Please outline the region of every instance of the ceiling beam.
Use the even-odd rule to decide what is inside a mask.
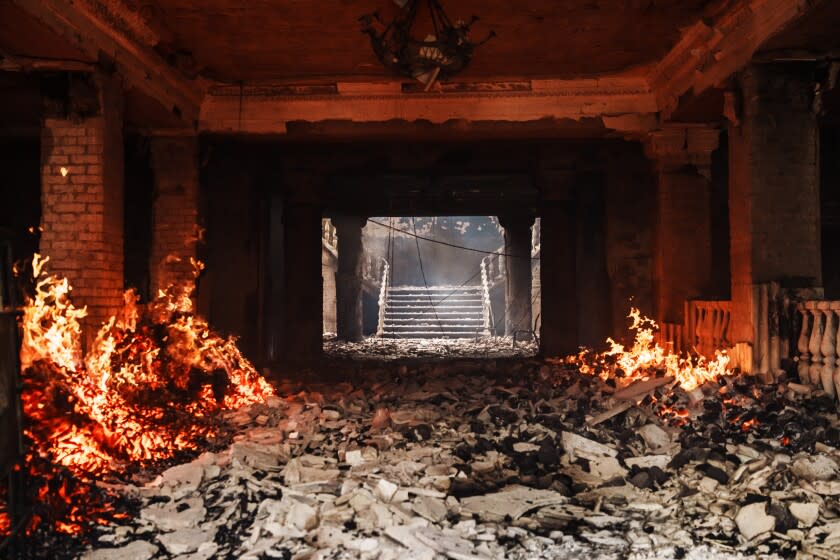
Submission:
[[[96,1],[76,2],[69,0],[11,0],[16,4],[61,36],[65,38],[95,60],[108,60],[113,62],[128,85],[135,87],[160,103],[168,110],[178,115],[191,126],[197,121],[204,89],[197,81],[189,80],[168,64],[147,44],[141,44],[132,38],[137,35],[134,29],[123,30],[115,26],[119,21],[112,18],[108,21],[99,17],[91,7]]]
[[[596,118],[602,119],[605,128],[624,133],[645,132],[657,125],[655,97],[642,76],[608,76],[596,79],[554,80],[533,80],[508,84],[473,84],[468,88],[453,88],[449,92],[415,93],[402,93],[401,82],[336,84],[331,93],[309,92],[305,88],[291,89],[287,86],[218,86],[212,89],[202,102],[199,126],[201,132],[232,133],[284,134],[288,122],[350,121],[354,122],[423,121],[438,124],[459,120],[476,121],[526,122],[551,119],[579,121]]]
[[[19,72],[55,71],[66,72],[91,73],[96,70],[96,64],[79,60],[59,59],[53,59],[34,57],[10,55],[5,54],[0,50],[0,71]]]
[[[657,105],[666,119],[677,107],[681,96],[690,91],[697,95],[708,88],[721,85],[725,80],[748,64],[756,52],[765,41],[799,18],[821,0],[732,0],[721,3],[718,13],[709,18],[703,18],[683,31],[681,39],[661,61],[655,65],[649,77],[650,86],[656,93]]]

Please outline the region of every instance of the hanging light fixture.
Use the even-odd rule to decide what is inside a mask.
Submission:
[[[369,35],[374,52],[385,67],[395,73],[416,79],[425,85],[427,91],[437,80],[448,78],[463,70],[468,64],[475,48],[496,35],[492,30],[485,40],[478,43],[471,42],[468,37],[471,26],[479,19],[473,15],[469,22],[459,21],[452,24],[438,0],[426,0],[433,27],[433,33],[420,40],[413,37],[411,33],[419,5],[424,0],[394,0],[400,7],[400,11],[394,19],[386,25],[377,12],[359,17],[363,33]]]

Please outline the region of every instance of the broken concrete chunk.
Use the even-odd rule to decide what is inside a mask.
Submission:
[[[591,458],[589,464],[590,472],[605,482],[613,479],[617,477],[622,477],[627,475],[628,471],[620,465],[617,459],[612,457]]]
[[[375,503],[375,498],[366,490],[357,490],[349,500],[348,503],[357,514],[367,510]]]
[[[352,450],[348,450],[345,454],[345,462],[352,466],[357,466],[363,464],[365,461],[361,449],[354,449]]]
[[[290,508],[286,516],[286,524],[303,531],[308,531],[315,528],[318,523],[318,512],[313,507],[301,502],[296,502]]]
[[[386,503],[390,502],[399,488],[396,484],[384,479],[380,479],[373,493],[382,501]]]
[[[170,533],[165,533],[158,536],[158,540],[169,553],[173,555],[178,555],[190,553],[196,551],[204,543],[211,542],[215,536],[215,530],[205,530],[194,528],[189,529],[183,529]]]
[[[570,432],[563,431],[562,434],[562,443],[564,448],[571,458],[582,457],[588,459],[608,456],[613,458],[619,453],[613,448]]]
[[[741,534],[748,540],[752,540],[755,537],[763,533],[768,533],[774,529],[777,520],[772,516],[766,513],[766,502],[758,502],[742,507],[738,512],[736,516],[735,521]]]
[[[518,442],[513,444],[513,450],[518,453],[536,452],[540,450],[540,446],[532,443],[524,442]]]
[[[817,520],[819,516],[819,505],[815,503],[805,503],[795,502],[788,506],[791,514],[801,523],[806,527],[811,527]]]
[[[194,462],[175,466],[165,470],[162,475],[164,483],[173,486],[184,486],[186,490],[191,491],[197,489],[201,482],[201,480],[204,476],[204,466],[197,461]]]
[[[462,513],[479,515],[482,520],[493,521],[503,521],[507,519],[516,520],[529,511],[536,510],[549,505],[566,503],[569,499],[556,492],[549,490],[539,490],[523,486],[513,485],[500,492],[479,496],[467,497],[462,500]]]
[[[184,500],[177,503],[173,502],[162,504],[153,504],[141,510],[141,518],[149,521],[155,525],[161,530],[168,531],[197,527],[204,518],[206,513],[202,499],[197,497]]]
[[[671,440],[670,436],[665,430],[654,424],[648,424],[638,429],[638,433],[645,442],[646,445],[651,451],[656,452],[666,448],[671,445]]]
[[[672,456],[662,454],[664,455],[649,455],[645,456],[628,458],[624,461],[627,466],[632,468],[633,466],[643,469],[654,467],[657,467],[661,469],[665,469],[670,461]]]
[[[105,548],[87,552],[82,556],[82,560],[149,560],[158,553],[158,547],[153,544],[146,541],[134,541],[126,545],[118,548]]]
[[[811,455],[813,456],[801,457],[796,459],[791,467],[792,472],[799,477],[809,481],[826,481],[836,479],[840,474],[840,465],[833,459],[825,455]]]
[[[447,513],[447,507],[442,499],[425,496],[419,496],[414,502],[412,507],[417,514],[426,519],[434,523],[438,523],[446,517]]]

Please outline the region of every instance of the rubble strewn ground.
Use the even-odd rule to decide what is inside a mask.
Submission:
[[[337,340],[335,335],[324,335],[324,351],[327,357],[358,360],[395,361],[420,359],[436,361],[469,358],[480,358],[491,359],[534,356],[538,350],[538,345],[532,340],[517,340],[515,344],[511,337],[479,337],[471,339],[451,339],[441,338],[419,339],[415,338],[407,339],[369,337],[360,342],[350,343]]]
[[[614,383],[586,376],[563,365],[523,359],[507,361],[466,361],[410,367],[395,365],[358,382],[302,386],[288,381],[268,402],[229,413],[226,419],[240,430],[231,448],[170,469],[149,484],[125,487],[124,491],[141,499],[140,516],[121,526],[105,526],[95,533],[85,559],[334,558],[406,559],[575,558],[635,559],[796,558],[840,558],[840,426],[834,401],[794,382],[765,385],[752,378],[728,378],[687,394],[663,381],[616,393]]]

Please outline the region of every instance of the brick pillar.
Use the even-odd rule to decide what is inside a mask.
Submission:
[[[197,225],[199,180],[197,139],[193,136],[180,137],[156,137],[151,140],[151,156],[154,179],[154,201],[152,225],[152,243],[150,261],[151,295],[173,283],[193,280],[193,267],[189,259],[195,257],[199,231]]]
[[[71,110],[71,103],[52,100],[42,124],[41,141],[42,177],[42,230],[39,252],[50,257],[49,271],[68,278],[74,288],[72,295],[75,305],[88,307],[88,315],[83,325],[88,343],[99,326],[121,308],[124,283],[123,216],[124,149],[122,131],[122,95],[117,82],[104,78],[95,78],[95,84],[90,84],[89,102],[82,111]]]
[[[531,258],[532,236],[530,229],[534,222],[534,218],[530,216],[510,215],[499,217],[500,224],[504,227],[504,236],[505,262],[507,272],[505,282],[505,336],[514,336],[515,332],[522,330],[528,331],[532,329],[532,293]]]
[[[648,155],[655,163],[657,187],[654,269],[655,314],[658,320],[682,325],[684,319],[684,302],[689,299],[696,299],[709,294],[712,278],[711,191],[711,154],[718,147],[719,131],[704,127],[679,127],[675,126],[651,133],[647,146]]]
[[[578,352],[579,338],[578,327],[579,313],[577,280],[577,228],[576,203],[572,200],[550,200],[542,203],[540,210],[541,224],[541,260],[540,267],[542,291],[540,350],[544,356],[564,356]]]
[[[820,209],[819,194],[819,132],[812,106],[814,83],[813,67],[809,64],[788,63],[750,66],[739,75],[742,104],[739,121],[729,128],[729,191],[731,256],[731,290],[733,305],[731,332],[734,343],[754,343],[754,319],[758,305],[753,296],[753,285],[778,280],[799,287],[821,287]]]
[[[334,217],[332,221],[335,226],[337,235],[338,269],[335,275],[337,323],[337,337],[341,340],[357,342],[363,340],[362,289],[362,264],[363,250],[362,229],[367,221],[365,217]]]
[[[285,296],[284,357],[290,363],[312,363],[322,355],[323,305],[321,263],[321,223],[322,213],[319,201],[319,178],[305,171],[287,172],[287,199],[284,205]]]

